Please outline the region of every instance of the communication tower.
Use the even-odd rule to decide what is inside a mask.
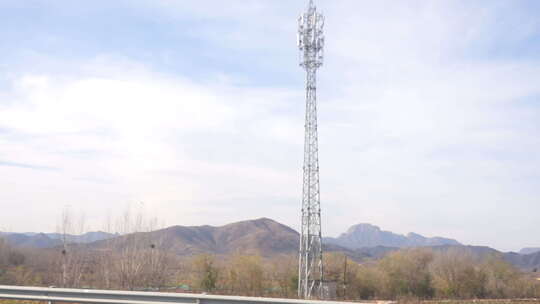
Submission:
[[[306,70],[306,98],[305,131],[303,172],[303,190],[301,216],[301,233],[299,251],[299,271],[298,296],[305,299],[314,298],[323,298],[323,275],[320,195],[318,151],[316,82],[317,70],[323,65],[324,49],[324,17],[317,10],[312,0],[310,0],[306,12],[301,15],[298,20],[299,25],[298,32],[298,45],[300,52],[300,66]]]

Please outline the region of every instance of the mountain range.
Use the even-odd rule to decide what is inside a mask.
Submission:
[[[35,233],[31,232],[27,233],[22,233],[0,232],[0,237],[6,239],[11,245],[19,247],[36,248],[53,248],[63,244],[64,235],[59,233]],[[116,237],[119,235],[105,232],[98,231],[96,232],[88,232],[80,235],[66,234],[65,237],[66,242],[71,243],[87,244],[102,240]]]
[[[200,253],[208,253],[218,255],[228,255],[236,253],[247,254],[258,254],[268,257],[293,254],[297,253],[299,241],[299,233],[292,228],[267,218],[243,221],[217,227],[213,226],[173,226],[163,229],[126,235],[120,235],[103,232],[92,232],[81,235],[68,235],[66,239],[70,242],[84,244],[90,249],[103,249],[111,246],[120,248],[137,238],[140,242],[145,243],[149,246],[158,246],[180,256],[189,256]],[[382,230],[378,227],[370,224],[359,224],[352,227],[336,238],[324,238],[323,247],[326,252],[341,252],[359,262],[371,259],[378,259],[391,252],[405,248],[428,247],[438,251],[457,250],[463,250],[479,256],[500,255],[507,261],[524,270],[540,269],[540,252],[534,248],[525,248],[519,253],[504,253],[488,247],[478,246],[466,246],[453,239],[438,237],[427,237],[414,233],[402,235]],[[58,234],[32,233],[0,233],[0,237],[4,238],[14,246],[40,248],[53,248],[62,245],[62,235]]]

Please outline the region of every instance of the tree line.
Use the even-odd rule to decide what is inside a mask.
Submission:
[[[0,240],[0,284],[134,290],[166,290],[182,292],[199,292],[253,296],[280,297],[295,297],[297,288],[297,258],[293,256],[283,256],[267,258],[257,255],[234,254],[229,256],[215,256],[207,254],[200,254],[189,257],[180,257],[160,248],[159,243],[150,242],[142,237],[134,237],[121,246],[97,250],[88,250],[83,246],[73,246],[46,250],[13,248],[6,241]],[[383,299],[387,300],[408,298],[425,299],[540,298],[540,282],[530,273],[521,272],[497,256],[481,257],[459,250],[440,252],[427,249],[409,249],[391,253],[379,260],[358,263],[339,253],[329,253],[324,256],[326,285],[331,286],[335,298],[344,300]]]

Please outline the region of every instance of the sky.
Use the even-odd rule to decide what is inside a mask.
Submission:
[[[298,229],[300,221],[305,73],[298,65],[296,41],[297,17],[307,6],[304,0],[116,0],[53,0],[0,0],[0,209],[0,231],[37,231],[54,232],[64,209],[83,215],[86,230],[102,230],[111,219],[135,208],[164,225],[222,225],[236,221],[267,217]],[[466,244],[484,245],[507,251],[540,245],[540,6],[537,0],[417,1],[320,0],[315,2],[326,18],[326,55],[318,76],[319,146],[323,235],[335,237],[356,223],[370,223],[394,232],[449,237]]]

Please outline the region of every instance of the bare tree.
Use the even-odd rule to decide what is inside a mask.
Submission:
[[[216,289],[219,271],[218,267],[216,265],[214,256],[206,254],[201,254],[194,257],[191,262],[191,271],[194,278],[194,282],[199,289],[206,292],[210,292]]]
[[[157,227],[157,219],[152,219],[148,220],[145,215],[142,209],[134,214],[129,207],[118,223],[118,232],[122,235],[108,243],[111,247],[109,252],[114,258],[114,262],[112,266],[113,274],[120,288],[132,290],[138,288],[161,288],[165,283],[169,274],[167,271],[171,260],[163,247],[162,240],[158,238],[156,233],[152,233]]]
[[[8,243],[5,239],[0,237],[0,267],[6,267],[8,262],[8,256],[10,251],[10,247]]]
[[[485,296],[487,279],[485,272],[479,267],[479,263],[470,252],[459,250],[450,250],[447,252],[442,252],[437,254],[430,268],[434,278],[434,285],[437,291],[438,297],[463,298],[481,298]]]
[[[228,275],[226,279],[233,293],[250,296],[262,296],[264,292],[267,282],[265,278],[265,274],[262,263],[262,258],[259,256],[235,254],[230,259],[229,264]]]
[[[81,214],[78,220],[74,221],[74,217],[68,205],[62,212],[59,224],[58,225],[57,230],[60,235],[61,247],[59,250],[59,260],[57,263],[60,267],[60,279],[58,284],[63,287],[80,287],[82,282],[84,272],[87,265],[87,254],[82,246],[75,242],[74,235],[85,233],[85,218],[83,214]]]
[[[275,295],[282,297],[294,297],[297,295],[298,281],[298,259],[296,255],[286,255],[284,256],[279,256],[271,259],[266,263],[266,268],[270,278],[272,286],[275,291]]]
[[[112,243],[115,241],[114,238],[101,241],[101,246],[94,251],[94,263],[95,275],[97,278],[95,285],[100,288],[109,289],[113,288],[114,255]],[[103,231],[107,233],[113,233],[112,222],[110,215],[108,215],[104,224]]]

